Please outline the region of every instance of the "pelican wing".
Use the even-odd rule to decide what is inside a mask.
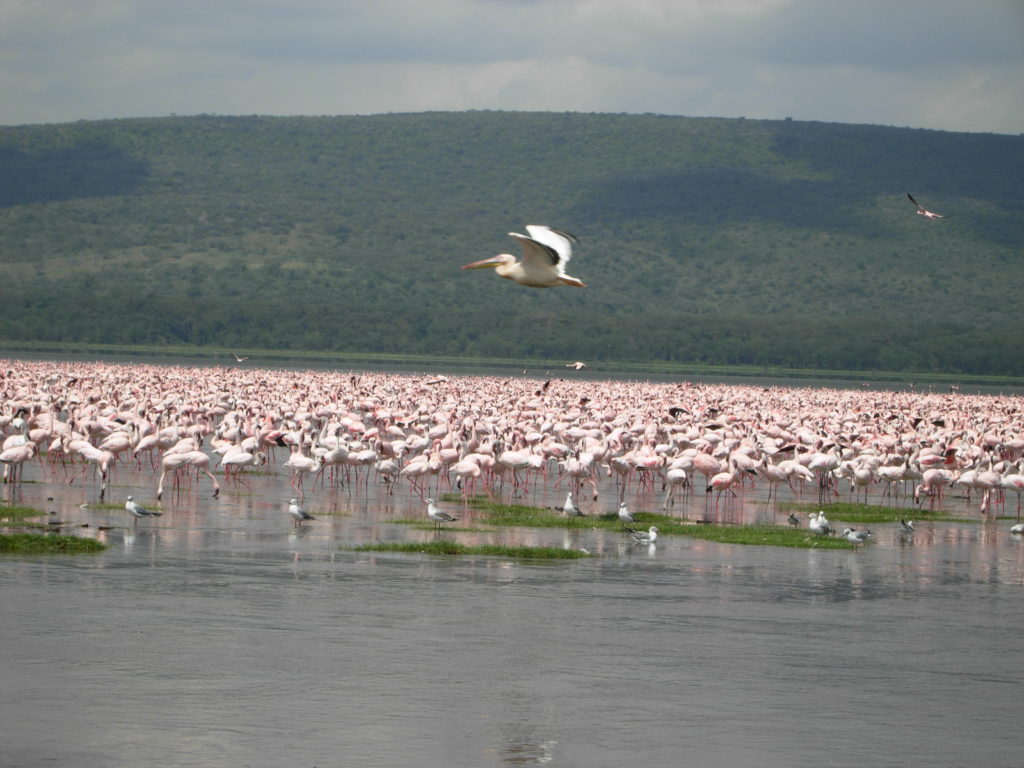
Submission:
[[[528,268],[539,268],[549,272],[555,271],[562,260],[560,254],[553,248],[531,237],[517,233],[509,233],[509,235],[518,241],[522,248],[524,265]]]
[[[564,269],[572,256],[572,244],[580,242],[576,236],[568,232],[541,225],[527,225],[526,228],[530,236],[535,240],[554,250],[557,254]]]

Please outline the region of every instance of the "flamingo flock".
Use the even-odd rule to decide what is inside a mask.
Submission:
[[[290,483],[286,494],[299,500],[327,485],[366,491],[371,483],[390,493],[402,485],[422,500],[446,493],[512,499],[538,492],[566,493],[565,515],[613,513],[618,504],[624,525],[636,520],[624,503],[627,490],[642,508],[670,510],[685,496],[702,496],[715,511],[759,487],[769,506],[784,490],[790,498],[825,503],[841,498],[912,508],[962,502],[991,517],[1015,500],[1018,517],[1024,492],[1024,409],[1020,396],[692,384],[549,379],[543,388],[532,378],[452,376],[437,384],[412,375],[4,360],[0,377],[3,482],[17,489],[26,463],[38,462],[48,483],[91,484],[100,500],[123,465],[152,478],[153,494],[241,492],[247,472],[258,470]]]

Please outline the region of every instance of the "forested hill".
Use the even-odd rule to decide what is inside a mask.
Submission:
[[[874,369],[1024,375],[1024,137],[857,125],[609,114],[470,112],[291,118],[205,116],[118,120],[0,128],[0,339],[383,352],[600,361],[653,360],[861,370]],[[519,247],[505,234],[538,222],[573,231],[580,239],[570,270],[587,288],[525,289],[490,272],[460,271],[460,265]],[[948,218],[932,221],[916,215],[906,192]]]

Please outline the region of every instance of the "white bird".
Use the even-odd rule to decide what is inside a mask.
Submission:
[[[642,544],[653,544],[657,541],[658,535],[658,530],[656,526],[651,526],[648,531],[639,531],[631,530],[629,531],[634,542]]]
[[[1010,530],[1011,534],[1024,534],[1024,523],[1018,523],[1012,526],[1011,526]]]
[[[440,523],[449,522],[454,522],[459,519],[435,506],[434,498],[427,498],[427,513],[429,518],[434,521],[436,528]]]
[[[632,523],[636,522],[633,514],[629,511],[625,502],[621,502],[618,511],[618,517],[621,522],[626,523]]]
[[[576,361],[574,362],[565,364],[565,367],[572,367],[577,370],[580,370],[589,366],[581,361]]]
[[[137,503],[134,500],[133,496],[129,495],[126,500],[125,507],[126,510],[131,513],[136,520],[143,518],[157,517],[162,515],[162,511],[155,511],[147,510]]]
[[[926,209],[917,202],[908,191],[907,195],[911,202],[916,206],[918,214],[930,219],[944,218],[945,216],[933,212]]]
[[[903,533],[913,533],[914,529],[914,525],[913,521],[907,521],[900,518],[900,531]]]
[[[305,521],[313,520],[316,518],[305,511],[299,503],[297,499],[294,498],[289,501],[288,512],[293,519],[293,525],[298,526]]]
[[[245,361],[249,359],[249,357],[247,356],[240,356],[236,353],[232,353],[233,356],[236,361],[236,362],[240,363]]]
[[[871,531],[859,531],[847,528],[843,533],[844,537],[853,544],[864,544],[868,538],[872,536]]]
[[[823,535],[828,535],[833,532],[833,528],[823,512],[810,513],[809,529],[816,533]]]
[[[518,261],[513,255],[505,253],[465,265],[461,269],[495,268],[498,275],[528,287],[553,287],[564,284],[579,287],[586,287],[582,281],[565,273],[565,269],[572,256],[572,243],[579,241],[573,234],[541,225],[526,225],[529,236],[518,233],[508,233],[522,246],[522,261]]]
[[[567,517],[579,517],[586,516],[574,505],[572,498],[572,494],[570,491],[567,495],[565,503],[563,506],[562,510]]]

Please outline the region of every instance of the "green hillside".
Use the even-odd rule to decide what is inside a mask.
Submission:
[[[471,112],[339,117],[172,117],[0,128],[0,339],[599,360],[654,360],[857,370],[880,369],[1024,376],[1024,137],[802,122],[600,114]],[[540,222],[575,232],[581,241],[569,271],[589,287],[531,290],[460,265],[518,247],[506,234]],[[916,215],[906,192],[949,218],[933,222]]]

